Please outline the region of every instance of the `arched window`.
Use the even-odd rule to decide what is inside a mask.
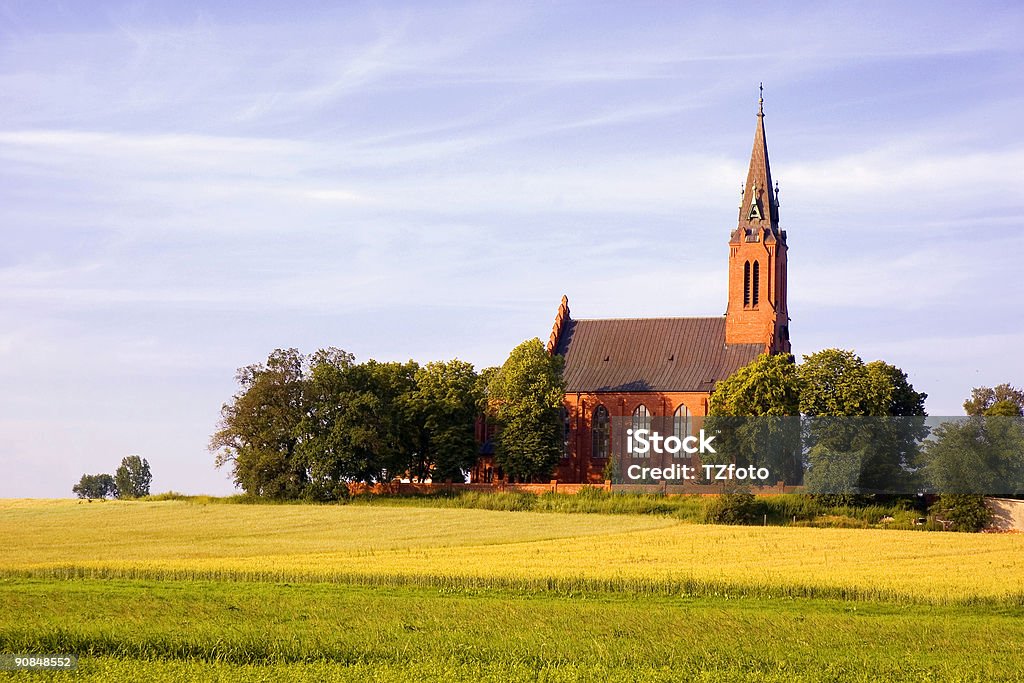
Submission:
[[[632,418],[632,427],[634,431],[642,429],[649,430],[651,429],[651,415],[648,409],[645,405],[641,404],[633,411]]]
[[[691,414],[685,405],[680,405],[675,411],[673,415],[673,435],[681,440],[692,434],[693,423]],[[688,459],[692,457],[691,454],[681,450],[676,457]]]
[[[753,265],[752,305],[756,307],[759,302],[759,262],[755,261]]]
[[[750,306],[751,283],[750,280],[750,262],[746,261],[744,265],[744,279],[743,302],[744,307]]]
[[[602,405],[598,405],[593,412],[592,423],[592,437],[593,441],[592,458],[607,458],[609,454],[610,446],[609,415],[607,409]]]
[[[650,434],[652,420],[650,412],[645,405],[641,404],[633,411],[632,416],[631,425],[634,433],[640,430],[646,430]],[[637,453],[631,454],[635,457],[649,457],[650,451],[645,454],[639,454]]]

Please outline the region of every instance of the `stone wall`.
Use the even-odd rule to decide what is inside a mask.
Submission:
[[[1011,531],[1024,532],[1024,500],[1019,500],[999,498],[986,498],[986,504],[993,513],[993,520],[989,527],[990,530],[1007,532]]]

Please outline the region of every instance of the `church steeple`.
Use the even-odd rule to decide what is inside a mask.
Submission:
[[[745,184],[742,191],[737,228],[731,233],[729,265],[729,299],[726,317],[726,344],[763,344],[767,353],[790,351],[787,297],[787,255],[786,232],[779,228],[778,189],[772,182],[764,125],[763,90],[762,86],[753,146]]]
[[[750,162],[740,204],[739,226],[748,230],[767,230],[777,234],[779,219],[778,215],[777,188],[772,182],[764,125],[763,96],[762,84],[753,145]]]

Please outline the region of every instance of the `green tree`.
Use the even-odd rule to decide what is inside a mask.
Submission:
[[[837,476],[850,484],[849,492],[901,491],[909,493],[915,490],[914,468],[917,460],[919,442],[926,434],[924,403],[927,395],[915,390],[901,369],[879,360],[867,364],[850,350],[827,349],[805,357],[799,368],[801,386],[800,410],[812,419],[808,421],[804,436],[807,455],[809,489],[835,491]],[[817,463],[819,472],[813,472]]]
[[[303,392],[304,406],[302,420],[297,431],[302,436],[296,448],[296,458],[305,471],[309,483],[302,494],[308,499],[326,501],[342,499],[348,495],[347,481],[358,479],[368,468],[368,463],[357,463],[347,435],[347,415],[352,399],[348,372],[354,365],[354,355],[332,347],[317,351],[311,358]]]
[[[372,360],[356,365],[351,355],[337,349],[317,352],[312,359],[305,390],[306,412],[298,431],[302,436],[298,446],[297,459],[305,469],[310,485],[304,497],[320,500],[332,500],[346,496],[348,482],[387,482],[408,472],[417,437],[410,398],[415,388],[415,376],[418,366],[414,363],[381,363]]]
[[[760,416],[798,416],[800,411],[801,384],[799,374],[792,355],[788,354],[767,355],[763,353],[746,366],[742,367],[716,386],[710,401],[709,415],[745,417]]]
[[[799,370],[802,387],[800,402],[800,411],[807,416],[877,416],[887,414],[887,404],[890,392],[880,380],[879,373],[871,374],[861,358],[851,351],[836,349],[828,349],[805,356]]]
[[[474,421],[480,412],[482,393],[478,375],[471,364],[456,359],[446,362],[433,362],[421,367],[415,374],[415,388],[409,400],[420,432],[412,465],[412,475],[421,480],[430,477],[437,481],[464,481],[466,471],[471,468],[476,458],[476,446],[474,436]]]
[[[1015,388],[1008,383],[1004,383],[993,388],[985,387],[978,387],[973,389],[970,397],[962,404],[967,415],[986,415],[1021,416],[1024,412],[1024,391]]]
[[[925,404],[927,394],[916,391],[908,379],[906,373],[896,366],[878,360],[865,364],[872,387],[872,392],[876,395],[880,415],[899,417],[916,417],[926,415]]]
[[[351,386],[353,393],[347,422],[352,428],[352,443],[358,455],[370,465],[359,479],[370,482],[386,482],[402,476],[408,472],[415,446],[414,424],[410,399],[416,387],[415,376],[419,366],[414,361],[381,363],[371,360],[352,368],[353,381]]]
[[[920,481],[915,470],[922,440],[928,435],[928,428],[925,422],[925,402],[927,394],[915,390],[904,371],[893,365],[877,360],[866,364],[868,375],[879,400],[881,415],[869,419],[868,425],[869,441],[863,451],[863,468],[870,475],[861,478],[860,485],[865,489],[887,490],[905,493],[914,493],[919,489]]]
[[[235,377],[242,387],[231,402],[223,405],[218,429],[211,439],[210,450],[215,453],[216,467],[231,465],[235,483],[248,493],[269,498],[296,498],[308,483],[308,475],[302,462],[294,456],[300,441],[300,425],[305,414],[303,356],[295,349],[278,349],[270,354],[265,364],[254,364],[240,369]]]
[[[1008,400],[1001,400],[994,403],[985,411],[984,415],[994,417],[1018,417],[1022,416],[1021,408],[1015,402]]]
[[[932,438],[926,442],[920,457],[925,480],[931,490],[944,494],[1024,495],[1024,424],[1018,416],[972,416],[961,421],[945,422],[932,430]]]
[[[717,385],[711,397],[709,415],[704,426],[707,431],[716,434],[718,454],[701,456],[705,464],[733,462],[740,466],[768,467],[775,481],[781,480],[793,484],[799,483],[802,474],[799,445],[800,378],[792,354],[769,355],[763,354]]]
[[[563,361],[561,356],[548,354],[538,337],[519,344],[492,378],[488,388],[488,399],[499,428],[496,443],[495,462],[510,477],[525,481],[549,477],[560,458],[562,449],[560,409],[564,400],[564,384],[561,376]]]
[[[143,459],[136,455],[132,455],[124,458],[115,473],[114,478],[118,498],[138,498],[149,495],[152,478],[150,466],[147,460]]]
[[[78,484],[74,485],[72,490],[79,498],[88,499],[99,499],[117,495],[117,488],[113,477],[108,474],[99,474],[91,475],[83,474]]]
[[[937,518],[950,521],[954,531],[971,532],[978,532],[985,528],[991,521],[993,516],[992,512],[985,503],[984,497],[979,495],[951,494],[942,494],[930,510]]]

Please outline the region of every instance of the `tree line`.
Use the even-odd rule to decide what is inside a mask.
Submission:
[[[222,407],[220,424],[209,445],[218,467],[230,467],[237,486],[258,497],[330,501],[347,496],[349,482],[378,483],[404,478],[416,481],[462,481],[479,456],[473,426],[482,414],[496,427],[495,463],[509,479],[521,481],[548,480],[562,453],[563,358],[549,355],[536,337],[517,346],[502,366],[476,371],[471,364],[458,360],[432,363],[357,361],[351,353],[329,347],[306,357],[295,349],[275,350],[265,362],[240,368],[236,377],[241,389]],[[808,474],[810,487],[835,488],[837,481],[859,491],[896,490],[912,491],[925,482],[953,492],[965,483],[956,479],[964,444],[989,444],[979,458],[1004,458],[1011,470],[1020,459],[1007,454],[1016,426],[992,435],[990,427],[978,421],[940,427],[924,449],[919,447],[929,430],[924,422],[926,394],[915,389],[902,369],[883,361],[866,362],[850,350],[828,349],[805,356],[799,365],[790,354],[762,355],[717,385],[711,397],[708,424],[723,432],[723,441],[741,461],[793,455],[765,452],[764,443],[786,443],[769,430],[784,428],[770,422],[730,423],[731,418],[760,416],[807,416],[817,418],[812,431],[789,435],[798,444],[800,462],[785,461],[778,470],[789,480]],[[1024,395],[1006,384],[994,389],[977,388],[964,406],[969,414],[1020,416]],[[853,445],[856,461],[836,457],[841,450],[848,453]],[[883,420],[848,421],[846,417],[887,418]]]
[[[113,476],[105,473],[89,475],[84,473],[79,482],[72,487],[72,492],[82,499],[101,499],[109,497],[125,499],[139,498],[149,495],[152,478],[151,468],[147,460],[135,455],[124,458]]]
[[[510,476],[525,480],[551,471],[559,456],[559,409],[563,395],[560,360],[548,356],[538,338],[517,346],[503,366],[476,372],[472,364],[457,359],[427,363],[366,361],[358,364],[352,354],[332,346],[307,356],[294,349],[275,349],[265,362],[242,367],[235,376],[241,388],[222,408],[220,423],[210,443],[217,467],[230,467],[236,484],[248,493],[265,498],[331,501],[346,497],[349,483],[389,482],[397,478],[461,482],[478,457],[474,430],[476,419],[486,412],[500,427],[496,445],[496,462]]]
[[[1005,383],[994,388],[977,387],[963,404],[967,419],[946,422],[930,430],[925,421],[924,393],[916,391],[900,368],[881,361],[866,363],[851,351],[829,349],[805,356],[799,365],[791,355],[761,356],[718,385],[710,400],[709,423],[722,431],[732,454],[748,461],[781,456],[776,465],[789,476],[807,473],[803,482],[810,491],[846,489],[857,492],[933,490],[949,494],[991,493],[1024,495],[1024,425],[1018,418],[1024,414],[1024,393]],[[788,434],[765,434],[771,430],[793,429],[792,421],[740,421],[737,416],[801,416],[815,418],[804,422],[800,431]],[[765,452],[764,443],[797,445],[777,453]],[[848,416],[881,419],[847,420]],[[799,462],[789,457],[796,451]]]

